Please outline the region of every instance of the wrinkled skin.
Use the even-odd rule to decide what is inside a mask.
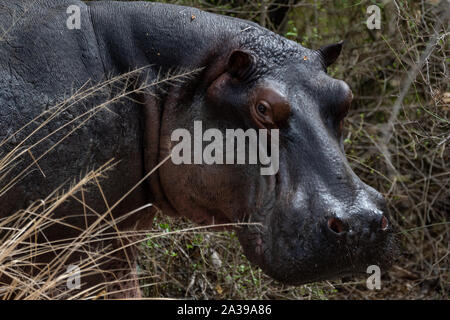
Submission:
[[[182,84],[153,91],[159,96],[140,94],[132,100],[112,105],[98,117],[94,117],[39,162],[46,178],[36,169],[1,198],[0,217],[5,217],[48,194],[64,182],[102,164],[113,157],[122,160],[102,184],[102,192],[112,204],[170,153],[174,145],[170,138],[173,130],[182,127],[192,131],[194,120],[202,120],[204,129],[280,129],[280,169],[276,175],[262,176],[258,165],[176,165],[168,161],[114,210],[113,215],[117,218],[151,201],[166,214],[187,217],[200,224],[254,222],[260,225],[236,227],[246,257],[274,278],[286,284],[298,284],[362,272],[373,263],[386,270],[396,251],[384,200],[379,193],[358,179],[346,160],[342,144],[342,121],[350,106],[352,95],[349,85],[326,74],[326,67],[336,60],[341,50],[341,43],[316,50],[310,50],[247,21],[206,13],[192,8],[146,3],[90,2],[86,4],[76,1],[38,1],[31,22],[20,22],[8,41],[0,45],[0,115],[2,140],[70,92],[74,88],[79,88],[89,79],[95,83],[109,76],[121,74],[135,68],[150,65],[145,82],[174,69],[202,69]],[[143,229],[152,223],[153,210],[139,212],[119,225],[120,229]],[[66,9],[70,3],[81,7],[83,29],[77,31],[65,29]],[[85,197],[92,210],[105,212],[103,197],[94,187]],[[62,217],[83,212],[83,205],[69,200],[55,215]],[[63,118],[70,119],[102,101],[99,97],[88,99],[79,109],[64,111]],[[23,11],[24,5],[18,2],[0,12],[5,25],[12,21],[8,10]],[[71,234],[61,226],[48,237],[57,239]],[[20,139],[20,135],[4,146],[4,152],[14,147]],[[74,225],[84,226],[84,218],[66,218]],[[47,149],[53,142],[36,147],[36,154]],[[49,124],[49,132],[60,124]],[[33,28],[37,22],[44,27]],[[31,160],[24,158],[24,166]]]

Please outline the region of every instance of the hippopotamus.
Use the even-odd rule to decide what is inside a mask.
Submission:
[[[331,77],[326,70],[339,56],[344,43],[340,42],[311,50],[249,21],[210,13],[189,7],[157,3],[62,0],[17,1],[4,2],[0,9],[0,24],[4,32],[0,40],[0,159],[13,154],[1,170],[0,187],[0,218],[6,218],[19,211],[23,215],[31,214],[29,208],[33,205],[38,216],[52,195],[58,194],[90,170],[101,168],[112,159],[114,163],[103,175],[83,188],[82,193],[66,199],[51,214],[53,219],[62,222],[40,231],[38,241],[57,240],[76,237],[99,217],[111,217],[113,222],[107,232],[145,230],[151,226],[156,210],[171,216],[185,217],[200,225],[226,225],[235,230],[248,260],[274,279],[285,284],[296,285],[366,272],[368,265],[376,265],[386,271],[395,256],[396,245],[383,196],[358,178],[349,165],[343,147],[343,121],[350,107],[353,95],[346,82]],[[274,174],[261,175],[260,164],[175,163],[169,159],[174,144],[172,133],[181,127],[193,133],[195,121],[201,121],[203,129],[215,128],[224,132],[228,129],[278,130],[279,167]],[[136,257],[135,251],[115,250],[123,239],[101,240],[103,247],[110,245],[117,258],[114,265],[103,264],[104,275],[83,281],[81,290],[112,279],[121,279],[121,283],[129,283],[127,296],[139,295],[133,267]],[[74,250],[72,262],[80,259],[84,250]],[[101,84],[110,81],[106,89]]]

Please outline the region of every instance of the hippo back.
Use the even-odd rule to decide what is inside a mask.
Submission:
[[[111,86],[99,86],[107,77],[105,73],[87,6],[79,1],[16,1],[3,3],[0,9],[0,25],[5,32],[0,40],[0,158],[2,162],[0,184],[0,218],[26,207],[38,199],[44,199],[57,188],[63,186],[61,192],[88,170],[96,169],[111,159],[122,160],[117,166],[122,173],[120,177],[113,170],[108,173],[109,183],[101,186],[102,191],[111,202],[116,200],[136,183],[142,175],[142,135],[143,127],[140,107],[133,102],[116,99],[118,103],[101,104],[118,95],[112,87],[124,90],[122,80]],[[65,10],[72,4],[76,4],[81,10],[81,29],[69,29],[66,25],[68,15]],[[96,187],[86,194],[86,201],[100,197],[100,188]],[[75,202],[71,201],[60,211],[67,215],[74,210]],[[103,212],[107,208],[105,203],[93,204],[93,209]],[[142,189],[135,192],[136,205],[143,201]]]

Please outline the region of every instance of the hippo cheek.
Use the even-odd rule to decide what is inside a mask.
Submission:
[[[160,169],[160,179],[162,188],[166,197],[179,216],[184,216],[201,225],[224,224],[228,224],[243,221],[248,212],[255,207],[255,203],[261,194],[257,184],[254,180],[248,179],[248,171],[242,169],[245,166],[223,165],[176,165],[169,162]]]

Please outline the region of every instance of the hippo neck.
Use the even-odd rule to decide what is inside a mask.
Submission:
[[[172,70],[176,68],[197,68],[205,65],[210,58],[227,51],[227,46],[231,46],[240,30],[256,25],[243,20],[226,17],[204,12],[194,8],[156,3],[147,3],[139,2],[131,3],[109,2],[88,3],[93,24],[106,74],[116,74],[126,72],[136,68],[152,65],[155,71],[166,70]]]

